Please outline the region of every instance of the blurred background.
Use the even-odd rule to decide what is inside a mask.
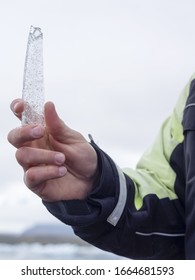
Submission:
[[[90,132],[97,144],[111,156],[120,167],[130,167],[135,168],[136,163],[141,155],[152,143],[164,119],[171,113],[179,94],[195,70],[195,19],[194,14],[195,4],[194,0],[138,0],[32,0],[0,0],[0,93],[1,97],[0,106],[0,221],[0,259],[65,259],[120,258],[114,255],[105,253],[83,243],[74,236],[70,228],[63,225],[48,213],[37,196],[30,192],[23,184],[23,173],[21,168],[15,160],[15,150],[7,141],[7,135],[10,130],[20,125],[19,121],[14,117],[9,108],[11,101],[22,95],[23,72],[27,41],[30,25],[41,27],[44,35],[44,59],[45,99],[53,101],[61,118],[71,127],[81,132],[86,137]]]

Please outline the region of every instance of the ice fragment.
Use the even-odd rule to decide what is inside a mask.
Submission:
[[[25,109],[22,115],[22,125],[31,124],[39,124],[44,125],[44,87],[43,64],[43,36],[41,28],[31,26],[28,38],[25,63],[24,71],[23,88],[22,98],[25,102]]]

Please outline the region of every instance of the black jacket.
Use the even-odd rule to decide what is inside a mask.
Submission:
[[[101,177],[98,185],[86,200],[61,201],[57,202],[43,202],[49,212],[63,222],[72,226],[75,233],[84,240],[104,250],[133,259],[195,259],[195,76],[192,77],[184,89],[172,114],[163,124],[156,140],[151,148],[143,156],[137,164],[136,170],[127,169],[122,171],[105,152],[100,149],[92,140],[91,144],[98,154],[98,163]]]

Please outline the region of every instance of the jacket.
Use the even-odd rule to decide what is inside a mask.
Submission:
[[[195,75],[193,75],[182,92],[171,116],[167,118],[163,124],[155,141],[149,150],[145,152],[139,161],[135,170],[129,168],[123,170],[118,167],[113,160],[91,140],[91,144],[97,152],[99,169],[101,175],[99,183],[86,200],[79,200],[52,202],[43,202],[49,212],[64,223],[71,225],[76,235],[93,245],[104,250],[132,259],[195,259]]]

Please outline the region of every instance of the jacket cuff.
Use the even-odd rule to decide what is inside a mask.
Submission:
[[[86,200],[73,200],[54,202],[49,202],[43,201],[43,203],[46,207],[49,212],[61,221],[72,226],[87,226],[104,221],[106,221],[114,226],[117,224],[120,218],[125,207],[126,201],[127,192],[126,187],[126,181],[125,176],[121,170],[116,166],[112,159],[95,144],[93,140],[92,140],[91,144],[96,151],[98,158],[98,164],[100,176],[99,184],[94,189],[89,195]]]

